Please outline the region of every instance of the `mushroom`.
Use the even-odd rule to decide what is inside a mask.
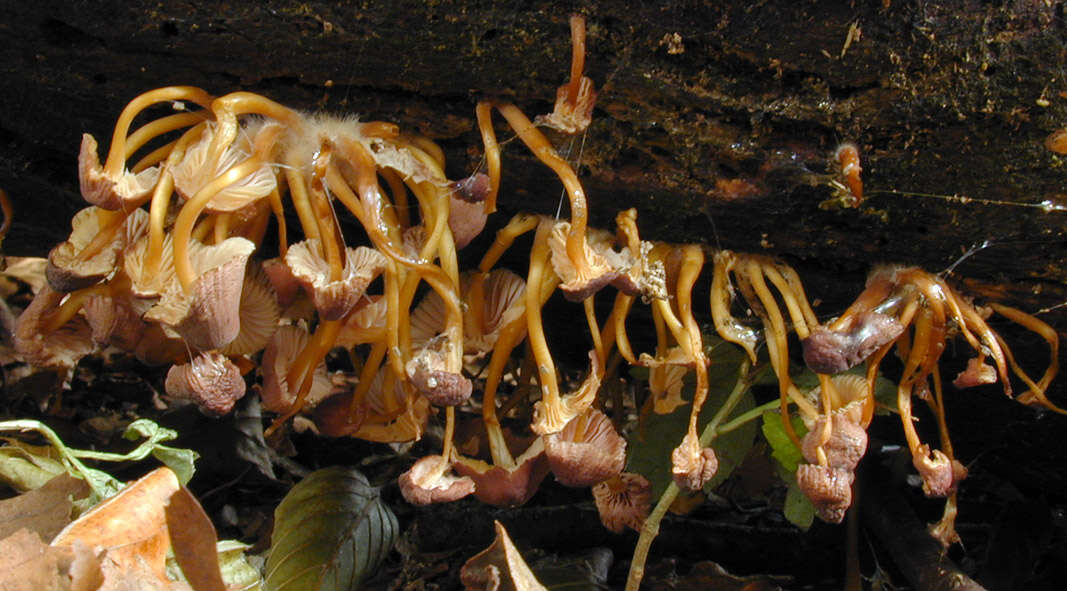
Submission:
[[[803,464],[798,467],[796,476],[799,488],[811,501],[815,508],[816,514],[824,521],[831,523],[840,523],[852,501],[852,492],[851,487],[855,477],[853,471],[839,470],[816,464]]]
[[[626,442],[616,431],[610,419],[600,411],[591,408],[570,421],[561,431],[543,436],[546,456],[552,471],[560,483],[572,487],[587,487],[618,475],[624,469]]]
[[[368,247],[347,248],[342,276],[334,280],[330,271],[330,264],[319,255],[318,240],[310,239],[291,246],[285,259],[293,275],[305,288],[311,294],[321,318],[325,320],[338,320],[346,316],[356,303],[362,298],[367,287],[385,269],[385,257],[376,250]]]
[[[133,119],[145,109],[156,103],[172,101],[189,101],[206,108],[210,107],[212,97],[199,88],[177,86],[156,89],[139,95],[125,107],[116,124],[106,162],[102,166],[97,155],[97,142],[90,134],[83,135],[79,159],[79,175],[82,195],[87,201],[106,210],[135,209],[152,193],[161,173],[158,168],[148,168],[136,174],[126,171],[126,159],[142,145],[154,137],[172,130],[192,124],[199,119],[181,115],[166,117],[149,124],[131,136],[126,137]]]
[[[91,331],[84,317],[75,314],[67,318],[57,326],[49,327],[53,322],[53,314],[66,295],[44,285],[19,317],[16,323],[13,338],[15,349],[19,356],[32,366],[54,368],[71,368],[83,357],[93,351],[94,347],[91,336]]]
[[[103,225],[99,207],[90,207],[77,212],[72,221],[72,232],[68,240],[56,246],[50,251],[45,272],[50,285],[57,291],[70,292],[97,284],[113,272],[123,250],[142,236],[147,226],[148,213],[136,208],[128,215],[109,215],[107,223]]]
[[[216,352],[206,352],[195,356],[189,363],[172,366],[167,374],[165,385],[168,396],[192,400],[205,413],[218,416],[228,413],[236,402],[245,395],[245,383],[239,369],[225,356]]]
[[[572,58],[570,78],[568,83],[558,88],[553,113],[535,118],[536,123],[545,125],[564,133],[572,135],[583,131],[589,126],[597,95],[591,80],[583,75],[585,56],[585,42],[586,32],[584,16],[573,15],[569,18],[572,43]]]
[[[474,481],[464,476],[458,477],[445,473],[451,463],[442,456],[430,455],[420,459],[397,479],[402,495],[409,503],[420,505],[454,501],[474,493],[475,489]]]
[[[640,531],[651,508],[652,493],[650,482],[640,474],[624,472],[615,477],[594,485],[592,491],[602,524],[609,530],[615,533],[621,533],[626,526],[635,531]]]
[[[271,412],[285,413],[296,405],[300,384],[292,385],[288,378],[289,369],[299,354],[306,346],[309,336],[306,330],[298,326],[282,326],[277,328],[266,346],[261,362],[263,378],[263,386],[261,394],[263,408]],[[324,364],[320,362],[314,370],[311,386],[305,396],[305,404],[312,406],[330,394],[331,385]]]

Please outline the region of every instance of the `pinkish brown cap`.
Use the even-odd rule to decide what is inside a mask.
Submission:
[[[895,318],[878,312],[869,312],[855,322],[851,330],[840,332],[821,326],[814,327],[807,339],[802,340],[803,357],[808,367],[817,373],[832,374],[843,372],[860,363],[883,346],[897,339],[906,328]]]
[[[868,435],[864,428],[850,419],[848,415],[834,412],[831,416],[831,436],[822,446],[830,468],[853,472],[866,451],[868,442]],[[817,448],[826,420],[825,416],[820,416],[813,424],[802,440],[802,452],[804,457],[809,463],[819,463]]]
[[[652,496],[651,485],[647,479],[637,473],[624,473],[593,486],[592,491],[602,524],[609,530],[620,534],[626,526],[639,532],[650,511]]]
[[[476,323],[472,314],[464,314],[464,332],[465,352],[469,354],[483,354],[493,350],[502,328],[522,317],[525,312],[525,280],[507,269],[494,269],[488,273],[483,283],[483,310],[480,323]],[[469,304],[470,299],[469,286],[471,280],[467,276],[464,281],[465,299]]]
[[[472,385],[469,379],[462,375],[447,370],[443,352],[434,349],[425,348],[406,363],[405,370],[410,381],[432,404],[439,406],[456,406],[464,403],[471,395]]]
[[[467,178],[452,182],[449,186],[452,191],[454,196],[469,203],[483,203],[488,196],[491,189],[490,177],[483,173],[475,173]]]
[[[263,261],[261,266],[275,292],[279,306],[286,309],[296,300],[300,293],[301,285],[283,258],[271,258]]]
[[[996,383],[997,379],[996,369],[992,366],[986,363],[985,356],[982,355],[969,359],[965,370],[959,373],[953,382],[954,387],[961,389],[987,384]]]
[[[161,325],[154,323],[148,323],[133,352],[136,357],[140,362],[150,366],[157,366],[178,363],[188,355],[188,347],[180,338],[170,335]]]
[[[286,255],[286,262],[294,275],[311,295],[322,320],[337,320],[343,318],[363,295],[370,283],[384,270],[386,263],[385,257],[375,249],[366,247],[345,248],[345,263],[341,278],[336,281],[330,281],[330,265],[320,254],[319,242],[314,239],[309,239],[291,246]]]
[[[690,492],[701,490],[714,476],[718,469],[718,460],[713,448],[699,448],[699,442],[691,434],[687,434],[680,445],[672,451],[672,476],[676,485],[683,490]]]
[[[80,359],[94,350],[90,329],[84,317],[79,315],[56,330],[46,333],[43,328],[48,324],[49,315],[59,307],[65,295],[55,291],[45,284],[17,320],[13,336],[15,351],[24,361],[36,367],[55,368],[72,368]]]
[[[213,167],[208,164],[211,146],[216,134],[217,124],[210,121],[197,142],[187,149],[181,162],[172,169],[175,190],[184,199],[189,199],[212,180],[247,159],[252,152],[256,135],[262,132],[270,133],[270,128],[280,125],[255,118],[247,121],[232,144],[224,150]],[[218,191],[207,203],[206,210],[213,213],[233,212],[269,195],[277,186],[275,175],[270,163],[264,163],[259,169]]]
[[[514,467],[509,468],[494,466],[480,460],[462,457],[453,463],[453,468],[457,473],[474,481],[476,487],[474,494],[481,502],[494,506],[511,507],[523,505],[536,493],[540,484],[550,471],[543,453],[534,453],[516,458]]]
[[[240,328],[237,336],[219,350],[224,354],[231,356],[249,355],[260,351],[265,347],[277,328],[280,312],[276,298],[265,273],[253,264],[247,268],[241,292],[239,308]]]
[[[219,416],[228,413],[236,402],[245,395],[245,383],[238,368],[227,358],[218,352],[206,352],[198,355],[186,364],[172,366],[168,372],[165,383],[166,391],[171,397],[193,400],[204,413]]]
[[[91,134],[83,134],[78,162],[80,186],[82,195],[88,202],[101,208],[113,211],[121,209],[123,206],[146,197],[153,191],[160,175],[160,167],[154,166],[135,174],[125,170],[116,177],[107,175],[99,160],[97,151],[98,144]]]
[[[456,196],[454,191],[450,197],[450,205],[448,223],[457,250],[462,249],[481,233],[485,226],[487,219],[483,203],[469,202]]]
[[[175,330],[193,347],[200,350],[212,350],[222,348],[236,338],[240,330],[240,306],[246,263],[255,246],[252,242],[243,238],[229,238],[216,245],[194,247],[191,258],[198,275],[193,285],[191,293],[185,293],[181,286],[173,283],[160,302],[145,315],[146,320],[160,322]]]
[[[941,450],[931,450],[927,444],[921,444],[913,455],[913,464],[922,478],[924,493],[930,497],[944,497],[952,493],[967,474],[967,470],[961,463],[954,459],[950,460]]]
[[[551,252],[551,265],[562,281],[560,288],[564,293],[565,298],[571,301],[582,301],[617,279],[619,272],[611,267],[604,257],[586,241],[584,248],[588,268],[583,274],[569,258],[566,246],[570,223],[562,220],[554,225],[548,241]]]
[[[582,76],[579,81],[579,86],[576,98],[573,104],[569,99],[570,83],[560,86],[557,90],[557,95],[552,114],[539,116],[535,119],[536,123],[545,125],[568,135],[579,133],[587,129],[591,122],[597,96],[593,82],[587,76]]]
[[[141,318],[148,304],[127,294],[113,296],[99,295],[90,297],[86,300],[83,310],[92,332],[93,341],[100,346],[114,346],[125,351],[133,351],[141,339],[146,327],[146,323]]]
[[[127,231],[117,231],[112,241],[95,254],[84,260],[78,260],[78,256],[102,231],[99,221],[100,208],[90,207],[77,212],[72,220],[72,232],[68,239],[51,250],[48,257],[48,264],[45,271],[49,284],[57,291],[70,292],[97,284],[113,272],[118,261],[118,255],[127,245]],[[148,215],[145,211],[139,209],[131,213],[124,223],[127,227],[137,228],[146,224]]]
[[[440,455],[431,455],[420,459],[397,479],[403,497],[410,503],[417,505],[423,505],[454,501],[474,493],[475,489],[474,481],[466,477],[457,477],[446,473],[440,468],[449,466]]]
[[[840,523],[852,502],[852,492],[851,488],[855,475],[852,471],[838,470],[814,464],[803,464],[798,467],[796,475],[799,488],[807,496],[814,506],[817,514],[822,520],[831,523]]]
[[[599,410],[591,409],[580,416],[574,418],[559,432],[543,436],[545,452],[550,468],[560,483],[572,487],[587,487],[618,475],[625,466],[626,441],[616,431],[610,419]]]

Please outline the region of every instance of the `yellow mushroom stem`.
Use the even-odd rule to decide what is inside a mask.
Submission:
[[[888,300],[893,290],[894,284],[885,278],[879,278],[870,282],[857,298],[844,313],[827,326],[831,331],[847,331],[851,329],[853,323]]]
[[[288,238],[285,212],[279,189],[276,185],[267,198],[270,208],[276,222],[277,230],[279,255],[284,261],[288,248]]]
[[[219,244],[227,238],[230,234],[234,220],[234,216],[232,212],[221,212],[215,215],[215,223],[213,229],[213,244]]]
[[[58,308],[48,314],[47,321],[42,325],[41,333],[47,335],[54,332],[72,320],[84,306],[91,296],[109,296],[114,292],[111,285],[104,283],[74,291],[68,294]]]
[[[110,212],[105,223],[100,225],[96,234],[92,239],[74,258],[73,264],[82,263],[94,257],[115,240],[117,235],[122,229],[129,216],[136,208]]]
[[[706,399],[709,387],[707,367],[708,362],[703,350],[703,341],[699,325],[693,314],[692,303],[692,289],[703,267],[705,258],[701,247],[696,245],[686,245],[681,247],[681,262],[676,283],[675,298],[686,338],[685,343],[696,374],[696,383],[690,415],[687,438],[694,442],[698,441],[697,425],[699,414]],[[665,300],[656,300],[657,304]]]
[[[149,228],[148,245],[143,264],[146,276],[156,276],[160,270],[166,233],[165,225],[174,188],[172,169],[181,162],[189,145],[198,140],[206,128],[206,122],[201,122],[187,131],[176,141],[167,158],[151,197],[149,209]]]
[[[586,238],[588,211],[585,193],[577,176],[570,164],[560,157],[548,139],[541,133],[518,107],[510,103],[493,104],[520,138],[537,158],[555,172],[565,187],[570,201],[570,226],[567,236],[566,249],[568,257],[572,262],[579,277],[586,277],[590,275],[588,261],[586,257]]]
[[[549,263],[550,253],[548,242],[548,237],[551,232],[552,224],[547,220],[542,220],[537,227],[531,252],[525,295],[528,342],[531,352],[536,363],[536,373],[542,394],[542,403],[549,408],[558,408],[560,401],[560,395],[558,387],[558,376],[555,365],[548,347],[543,328],[539,292],[535,287],[547,282],[546,277],[556,276]]]
[[[408,192],[403,181],[395,170],[391,169],[381,169],[378,171],[389,187],[390,196],[397,218],[397,222],[401,230],[409,228],[411,224],[410,206],[408,200]]]
[[[502,327],[495,343],[486,374],[482,404],[483,421],[487,432],[490,451],[494,465],[510,468],[514,468],[514,462],[503,436],[497,414],[496,403],[496,393],[512,352],[526,335],[526,319],[521,317]]]
[[[446,312],[445,336],[454,346],[449,361],[449,370],[458,373],[462,365],[462,333],[463,315],[458,293],[458,278],[444,269],[421,258],[423,254],[432,256],[430,252],[420,253],[420,260],[413,260],[399,250],[389,235],[397,233],[393,219],[383,214],[383,198],[377,180],[376,165],[372,155],[362,144],[350,138],[343,138],[336,149],[355,170],[359,197],[355,195],[344,178],[332,163],[327,167],[326,181],[333,193],[359,220],[376,248],[388,257],[407,267],[430,285],[442,298]],[[454,269],[455,262],[454,246],[447,228],[447,195],[437,197],[445,202],[444,206],[433,207],[435,203],[428,203],[432,208],[428,213],[435,216],[444,216],[446,228],[438,232],[442,245],[437,253],[450,270]],[[432,243],[427,245],[427,251],[435,247]]]
[[[197,112],[184,112],[168,115],[152,121],[144,125],[128,136],[125,142],[125,159],[129,159],[141,148],[152,140],[167,133],[195,125],[211,118],[211,113],[207,110]],[[159,151],[162,149],[157,149],[141,160],[135,168],[141,167],[146,168],[142,163],[151,162],[158,163],[167,157],[171,150]],[[161,148],[172,147],[175,142],[171,142]],[[153,156],[158,152],[158,158]]]
[[[594,350],[598,358],[602,360],[606,360],[606,354],[598,322],[596,318],[594,303],[595,293],[586,298],[583,303],[586,319],[590,335],[593,341]]]
[[[1020,310],[992,302],[990,306],[997,313],[1041,336],[1049,344],[1050,352],[1050,362],[1043,375],[1036,383],[1018,366],[1010,349],[998,334],[997,339],[1015,374],[1030,388],[1016,399],[1020,402],[1026,404],[1037,403],[1048,409],[1061,414],[1067,414],[1065,410],[1054,404],[1047,398],[1045,393],[1052,380],[1058,373],[1059,359],[1058,335],[1055,329],[1035,317]]]
[[[294,387],[297,388],[294,401],[288,410],[277,418],[264,433],[267,437],[278,429],[283,424],[302,410],[314,381],[315,369],[322,363],[334,344],[337,336],[343,324],[343,320],[321,321],[304,348],[291,365],[286,377],[286,384],[292,393]]]
[[[630,296],[620,292],[617,294],[613,309],[606,326],[612,329],[614,336],[614,341],[618,348],[619,353],[626,361],[632,365],[637,365],[638,361],[633,352],[625,327],[625,321],[632,307],[634,296]]]
[[[284,129],[280,126],[269,126],[257,135],[252,155],[244,161],[230,168],[205,185],[191,198],[183,206],[176,219],[172,232],[174,244],[174,261],[175,271],[184,292],[189,294],[197,277],[189,256],[189,244],[193,225],[212,198],[228,186],[254,173],[267,163],[267,158],[275,146],[277,137]]]
[[[757,358],[755,349],[758,342],[758,337],[755,331],[739,322],[731,313],[730,309],[733,299],[733,288],[730,282],[729,276],[734,270],[737,263],[737,257],[732,251],[721,251],[715,255],[712,285],[710,293],[710,306],[715,327],[718,334],[725,340],[741,346],[748,354],[750,362],[754,364]]]
[[[501,182],[501,165],[500,150],[492,124],[491,113],[493,104],[489,102],[483,101],[476,104],[476,117],[484,148],[484,152],[487,165],[490,187],[484,203],[484,211],[487,215],[496,211],[496,204]]]
[[[132,138],[136,147],[128,151],[127,146],[130,139],[127,135],[134,118],[147,108],[158,103],[170,101],[187,101],[192,102],[206,109],[210,108],[213,97],[201,89],[187,86],[174,86],[155,89],[141,94],[128,103],[117,120],[106,160],[104,166],[104,173],[110,177],[117,177],[123,173],[128,155],[155,136],[168,131],[166,122],[157,127],[148,127],[148,131]],[[150,135],[152,131],[159,131],[154,135]]]
[[[572,59],[570,77],[567,94],[567,102],[573,106],[577,103],[581,81],[583,76],[586,46],[586,30],[584,17],[579,15],[572,15],[569,20],[572,40]]]
[[[305,239],[313,239],[322,242],[322,238],[319,228],[317,218],[311,205],[311,201],[307,190],[307,182],[301,170],[299,161],[293,158],[286,158],[285,163],[284,174],[289,191],[290,199],[297,214]]]
[[[299,113],[267,98],[251,92],[237,91],[212,100],[210,107],[215,116],[217,126],[208,149],[204,164],[207,170],[216,170],[219,162],[225,152],[235,140],[240,129],[239,116],[249,114],[259,115],[278,121],[290,132],[294,132],[304,125]]]
[[[208,235],[211,233],[217,220],[217,215],[209,215],[201,219],[194,228],[191,234],[191,240],[202,243],[206,243]]]
[[[925,363],[931,347],[931,337],[934,331],[934,315],[930,307],[925,307],[917,312],[913,326],[914,334],[909,347],[905,339],[901,340],[898,345],[911,350],[906,353],[905,367],[897,391],[897,403],[906,439],[910,450],[913,456],[921,453],[919,448],[922,443],[914,426],[911,409],[911,399],[915,382],[920,379],[925,380],[926,376],[921,373],[921,368]]]

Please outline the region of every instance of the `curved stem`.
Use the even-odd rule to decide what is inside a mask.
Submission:
[[[206,108],[210,108],[212,100],[211,96],[201,89],[187,86],[173,86],[155,89],[142,94],[130,101],[120,115],[116,123],[104,168],[104,173],[110,177],[119,177],[126,165],[128,134],[133,119],[145,109],[160,102],[188,100]],[[139,136],[136,141],[148,141],[144,136]]]

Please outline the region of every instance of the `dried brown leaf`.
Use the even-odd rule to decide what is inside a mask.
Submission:
[[[76,479],[66,474],[62,474],[52,479],[42,487],[28,492],[16,497],[0,501],[0,538],[5,538],[23,528],[36,533],[43,539],[51,539],[71,521],[72,500],[85,496],[88,492],[88,487],[84,481]]]
[[[548,591],[545,587],[538,581],[515,547],[502,524],[495,521],[496,539],[487,549],[468,560],[461,569],[460,577],[467,590],[474,591]]]
[[[197,591],[225,591],[226,586],[222,579],[216,547],[217,537],[215,530],[209,518],[199,503],[187,489],[182,487],[171,496],[166,508],[166,518],[175,557],[190,585]]]

